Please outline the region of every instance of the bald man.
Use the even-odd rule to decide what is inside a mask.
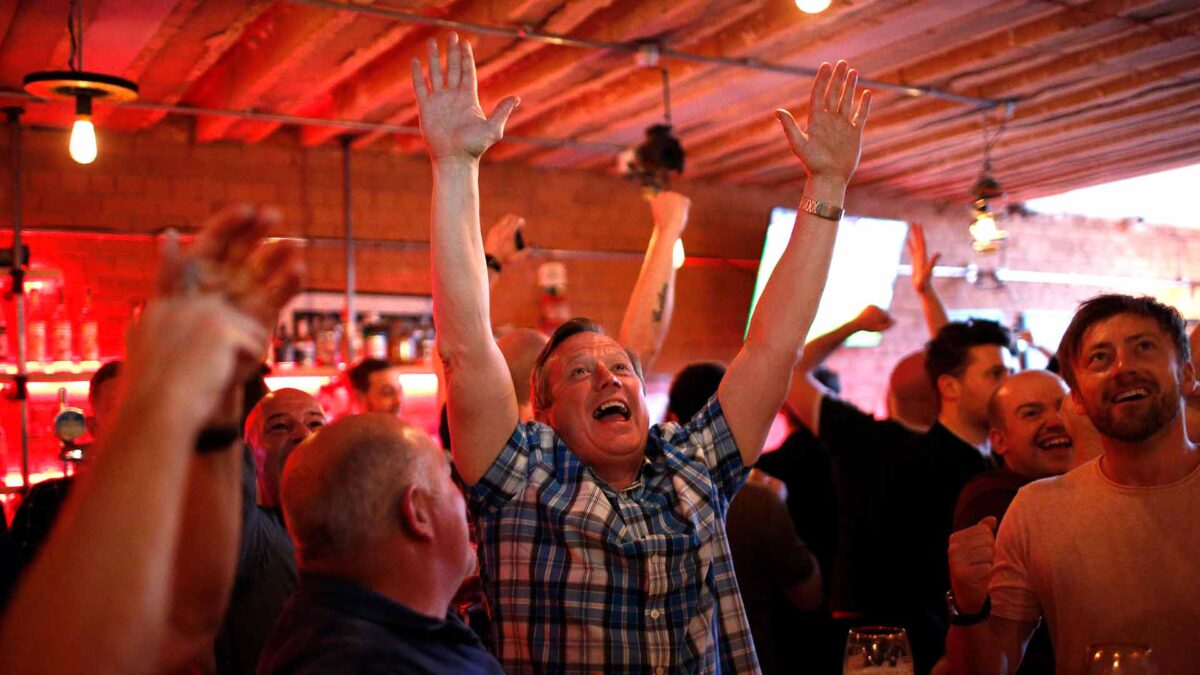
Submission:
[[[279,483],[285,462],[295,446],[326,424],[326,415],[318,401],[311,395],[298,389],[284,388],[268,394],[257,404],[248,416],[244,432],[246,443],[254,455],[258,480],[258,503],[265,508],[279,512]]]
[[[283,510],[295,545],[301,585],[284,608],[260,661],[258,673],[502,673],[500,666],[448,606],[464,578],[474,570],[476,560],[468,539],[464,496],[452,479],[447,456],[423,432],[386,414],[370,413],[340,419],[297,448],[284,470],[281,493]]]

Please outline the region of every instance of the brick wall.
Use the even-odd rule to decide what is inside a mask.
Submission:
[[[235,201],[271,202],[283,208],[285,218],[278,234],[333,238],[342,237],[342,156],[338,147],[303,149],[285,135],[261,146],[191,144],[187,125],[164,124],[140,135],[102,134],[100,157],[92,166],[78,166],[67,157],[65,131],[27,130],[24,134],[24,219],[28,229],[103,230],[119,235],[152,233],[169,226],[193,228],[216,207]],[[528,239],[539,248],[629,253],[615,258],[567,256],[573,311],[592,316],[616,330],[650,232],[649,213],[635,185],[612,176],[487,163],[481,175],[484,226],[510,210],[528,218]],[[978,258],[969,247],[964,206],[937,205],[851,190],[849,212],[926,223],[931,250],[944,252],[942,264],[1098,274],[1200,278],[1200,233],[1073,218],[1028,217],[1005,223],[1012,234],[1002,257]],[[428,238],[429,167],[425,157],[375,153],[354,153],[352,198],[359,291],[429,294],[428,253],[421,247]],[[80,235],[75,237],[30,233],[36,263],[62,270],[73,308],[89,285],[104,316],[105,352],[117,353],[121,324],[149,286],[154,265],[153,242],[141,237]],[[754,283],[754,270],[729,264],[689,265],[679,273],[676,321],[656,370],[661,377],[694,359],[731,359],[739,344]],[[684,239],[689,255],[756,260],[771,207],[794,205],[797,188],[770,190],[685,182],[679,186],[693,198],[692,220]],[[841,372],[847,396],[867,408],[877,408],[891,363],[926,340],[918,305],[905,276],[898,280],[893,308],[899,323],[874,350],[843,350],[829,364]],[[956,278],[935,282],[948,307],[999,307],[1011,321],[1021,309],[1068,309],[1100,288],[1011,282],[1001,290],[984,290]],[[492,308],[497,324],[530,325],[537,321],[535,268],[545,255],[506,267]],[[310,289],[341,290],[345,277],[342,246],[329,242],[307,248]],[[3,190],[0,194],[0,246],[10,242],[11,205],[8,133],[0,133]],[[395,242],[417,242],[408,251],[397,248]]]

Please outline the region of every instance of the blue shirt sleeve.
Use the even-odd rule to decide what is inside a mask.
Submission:
[[[681,426],[675,423],[664,424],[659,429],[660,438],[689,461],[697,462],[705,466],[712,477],[715,487],[728,503],[742,486],[749,471],[742,461],[741,453],[727,425],[721,405],[715,393],[703,408],[685,424]]]
[[[524,490],[536,461],[533,456],[539,454],[541,437],[550,429],[539,423],[518,424],[502,450],[482,478],[466,491],[471,510],[476,513],[492,512],[501,508]]]

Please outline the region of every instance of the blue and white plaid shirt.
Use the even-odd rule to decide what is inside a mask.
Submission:
[[[519,425],[486,475],[468,491],[477,526],[481,575],[493,618],[497,655],[509,673],[550,672],[662,673],[671,672],[755,673],[759,668],[734,571],[724,526],[728,504],[748,474],[715,396],[686,426],[670,423],[652,427],[647,441],[646,460],[636,484],[618,493],[606,485],[543,423]]]

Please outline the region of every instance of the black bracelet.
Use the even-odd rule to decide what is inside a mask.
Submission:
[[[495,272],[500,273],[502,269],[502,266],[498,259],[493,255],[489,253],[485,253],[485,262],[487,267]]]
[[[953,591],[948,591],[946,595],[950,624],[954,626],[970,626],[978,624],[984,621],[990,616],[991,604],[990,594],[985,596],[985,600],[982,606],[978,612],[969,614],[960,612],[957,606],[956,600]]]
[[[240,433],[237,427],[233,425],[213,425],[205,427],[201,430],[196,440],[195,449],[197,453],[210,453],[224,450],[238,440]]]

